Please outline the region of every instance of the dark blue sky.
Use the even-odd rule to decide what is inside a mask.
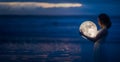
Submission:
[[[0,0],[1,1],[0,3],[0,14],[10,14],[25,15],[98,15],[100,13],[106,13],[110,15],[120,15],[120,5],[119,3],[120,1],[116,0]],[[26,5],[21,7],[20,5],[13,5],[16,7],[12,7],[10,6],[5,4],[1,4],[3,2],[8,2],[6,3],[15,2],[21,2],[19,3],[26,2],[33,2],[42,3],[40,2],[49,3],[79,3],[83,5],[80,7],[72,7],[66,8],[60,7],[54,8],[56,7],[50,8],[46,8],[36,7],[34,9],[32,5],[32,7],[28,5],[26,7]]]

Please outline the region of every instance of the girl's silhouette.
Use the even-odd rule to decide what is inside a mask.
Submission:
[[[104,46],[105,38],[106,38],[108,34],[108,30],[111,26],[111,22],[109,16],[106,14],[103,13],[99,15],[98,18],[98,23],[101,28],[98,32],[96,36],[92,38],[93,37],[89,37],[85,35],[84,35],[82,31],[81,32],[82,35],[93,42],[94,42],[94,61],[97,62],[106,62],[104,51],[106,50],[104,50]]]

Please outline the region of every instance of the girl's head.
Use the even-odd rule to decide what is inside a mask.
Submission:
[[[109,16],[106,14],[103,13],[99,15],[98,18],[99,25],[102,27],[110,28],[111,26],[111,22]]]

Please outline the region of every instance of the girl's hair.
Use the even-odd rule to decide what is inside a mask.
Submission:
[[[100,22],[108,28],[110,28],[112,23],[111,23],[110,19],[108,15],[104,13],[100,14],[98,17]]]

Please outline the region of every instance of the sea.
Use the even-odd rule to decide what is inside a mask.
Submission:
[[[61,16],[57,15],[53,16],[47,15],[12,15],[0,15],[0,62],[94,62],[93,54],[93,47],[94,43],[82,37],[79,31],[79,28],[82,22],[83,23],[85,21],[90,21],[94,22],[97,26],[98,30],[100,29],[98,22],[97,16],[93,15],[88,15],[66,16]],[[105,51],[106,58],[107,62],[120,62],[120,20],[120,16],[110,16],[110,19],[112,23],[112,25],[108,31],[109,31],[109,33],[106,39],[105,46],[106,46]]]

